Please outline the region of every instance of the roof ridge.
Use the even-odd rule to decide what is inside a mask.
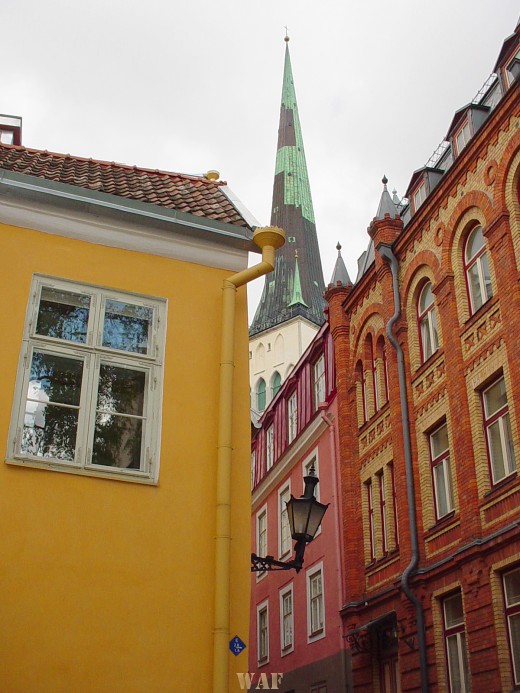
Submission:
[[[227,181],[219,180],[216,181],[207,179],[204,174],[190,174],[159,169],[154,169],[135,165],[125,164],[113,161],[112,162],[91,157],[85,157],[46,150],[42,150],[21,145],[15,145],[0,142],[0,147],[13,150],[22,151],[26,151],[31,154],[43,154],[62,159],[71,159],[81,162],[92,162],[99,165],[139,172],[150,174],[163,175],[182,178],[199,181],[208,184],[223,186],[227,185]]]

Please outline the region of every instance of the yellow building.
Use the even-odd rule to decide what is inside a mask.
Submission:
[[[223,316],[222,297],[226,279],[247,267],[247,251],[257,250],[247,214],[213,173],[198,177],[153,171],[0,144],[0,277],[2,282],[0,439],[6,464],[0,465],[0,501],[1,549],[0,690],[9,693],[165,693],[239,690],[236,672],[247,671],[247,652],[234,657],[227,644],[235,634],[247,644],[249,600],[249,501],[248,338],[245,288],[234,290],[249,277],[228,286],[237,295],[235,325]],[[224,322],[234,337],[234,405],[222,388],[221,345]],[[20,136],[16,119],[3,119],[1,142]],[[232,409],[232,439],[222,432],[222,407]],[[233,457],[222,471],[218,456]]]

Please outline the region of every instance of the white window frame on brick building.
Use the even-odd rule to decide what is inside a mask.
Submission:
[[[257,606],[257,652],[258,666],[263,666],[269,662],[269,608],[268,599]]]
[[[320,403],[324,402],[326,398],[325,377],[325,361],[324,354],[321,354],[313,365],[313,381],[314,403],[315,409],[317,409]]]
[[[507,632],[513,670],[513,679],[516,686],[520,685],[520,567],[518,567],[505,573],[502,575],[503,583],[505,608],[505,612],[507,623]]]
[[[482,400],[485,437],[492,484],[496,484],[504,478],[516,472],[516,463],[513,446],[513,441],[505,381],[503,374],[482,391]]]
[[[428,281],[423,287],[420,292],[417,304],[417,316],[419,328],[419,334],[421,358],[421,363],[425,362],[438,350],[439,344],[436,310],[433,292],[431,282]]]
[[[279,523],[279,555],[281,559],[288,554],[292,548],[292,538],[290,528],[289,517],[286,504],[290,499],[290,483],[288,483],[279,490],[278,495]]]
[[[481,225],[476,225],[469,233],[464,246],[464,268],[465,272],[467,289],[471,316],[492,297],[493,293],[490,274],[487,248]]]
[[[470,693],[470,680],[467,653],[465,627],[462,596],[460,591],[443,599],[442,604],[446,665],[447,669],[450,693]]]
[[[266,430],[265,438],[266,440],[266,469],[267,471],[271,469],[274,463],[274,424],[271,424]]]
[[[157,483],[159,468],[163,368],[166,315],[166,300],[35,274],[32,282],[24,330],[12,415],[7,458],[8,463],[144,483]]]
[[[453,511],[454,507],[450,453],[449,449],[448,430],[447,424],[445,421],[428,435],[429,443],[430,457],[435,505],[436,519],[438,520]]]
[[[256,513],[256,551],[257,555],[263,557],[267,556],[268,548],[268,522],[267,505],[265,505]],[[260,571],[256,573],[257,581],[266,575],[266,571]]]
[[[296,438],[297,434],[297,418],[298,414],[297,403],[297,393],[295,390],[290,396],[287,401],[287,409],[288,443],[290,444]]]

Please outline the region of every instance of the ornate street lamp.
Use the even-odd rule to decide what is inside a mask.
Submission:
[[[278,561],[272,556],[260,557],[253,553],[251,555],[251,572],[260,572],[276,570],[288,570],[294,568],[297,573],[301,570],[304,561],[303,559],[306,545],[313,540],[329,505],[318,502],[314,495],[315,488],[319,481],[314,472],[314,467],[311,467],[309,475],[304,477],[305,488],[303,494],[299,499],[292,496],[286,504],[292,538],[296,543],[294,548],[295,554],[293,559],[289,561]]]

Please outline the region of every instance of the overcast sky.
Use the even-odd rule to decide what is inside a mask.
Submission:
[[[491,72],[504,39],[514,31],[519,12],[519,0],[391,0],[313,0],[199,0],[190,3],[177,0],[15,0],[2,8],[2,66],[0,112],[23,116],[23,144],[29,147],[197,175],[214,168],[263,226],[269,223],[283,70],[285,24],[289,32],[292,64],[325,279],[328,284],[336,257],[335,245],[340,240],[350,277],[355,279],[357,258],[367,245],[366,229],[378,207],[383,173],[402,197],[414,170],[423,166],[446,133],[454,112],[473,98]],[[264,279],[253,285],[251,304],[257,302]]]

